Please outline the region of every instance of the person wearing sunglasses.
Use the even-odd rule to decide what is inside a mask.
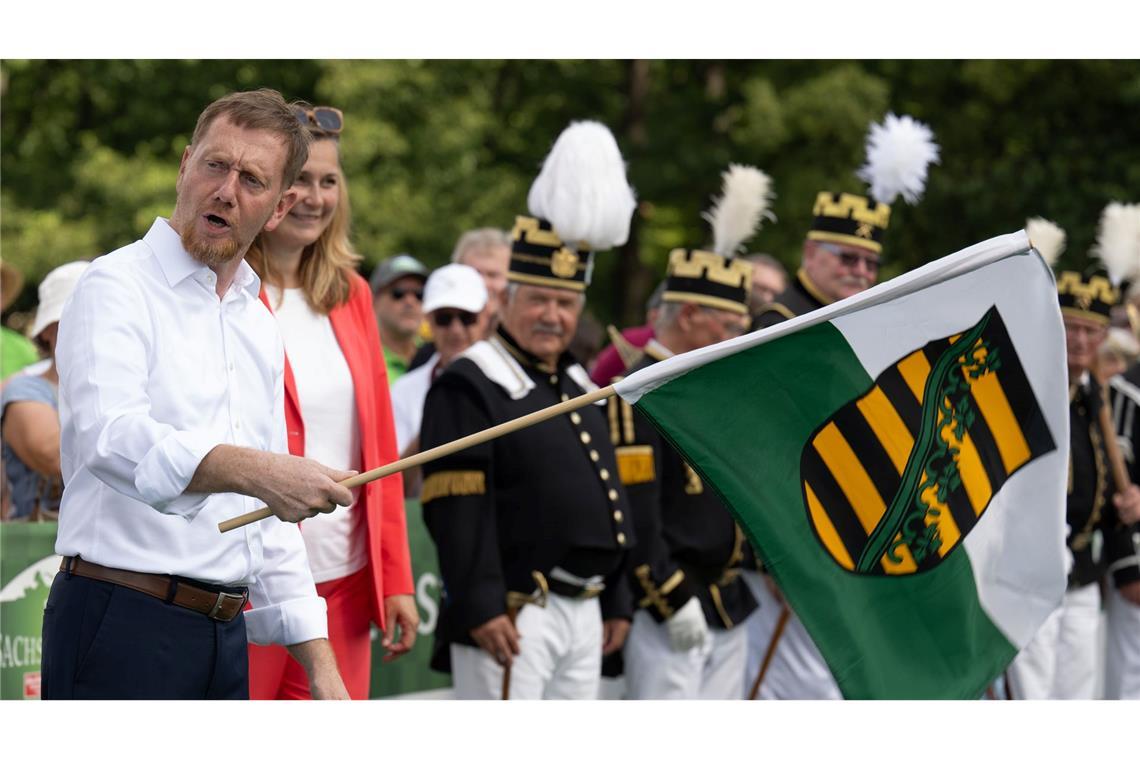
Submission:
[[[418,451],[418,440],[425,398],[432,382],[452,361],[471,345],[484,337],[487,322],[492,314],[486,308],[488,293],[483,278],[477,270],[464,264],[450,264],[433,271],[425,286],[424,308],[433,333],[436,351],[426,363],[404,375],[392,385],[391,392],[398,448],[402,458]],[[413,478],[407,474],[404,479],[410,483]]]
[[[290,453],[360,472],[397,459],[385,364],[369,285],[355,270],[360,259],[349,240],[350,216],[348,192],[340,161],[341,112],[331,108],[295,109],[312,137],[309,156],[292,188],[297,201],[275,229],[260,232],[246,258],[262,280],[261,299],[275,315],[284,341],[286,360],[284,403]],[[370,623],[384,630],[385,662],[405,654],[414,644],[418,625],[400,479],[393,476],[352,490],[352,504],[306,521],[301,530],[318,593],[327,603],[329,637],[345,686],[353,699],[369,698],[371,657]],[[250,692],[253,699],[302,699],[310,697],[304,673],[277,647],[254,647],[249,652]]]
[[[428,269],[416,259],[404,252],[379,263],[373,271],[370,282],[374,296],[374,307],[386,363],[389,384],[393,383],[408,371],[421,343],[421,327],[423,320],[423,307],[424,285],[428,275]]]

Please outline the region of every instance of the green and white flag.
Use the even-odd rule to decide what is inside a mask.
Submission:
[[[1065,587],[1064,537],[1069,431],[1065,340],[1052,273],[1022,231],[975,245],[840,302],[768,329],[660,362],[615,384],[616,392],[646,415],[729,506],[822,653],[846,698],[976,698],[1000,674],[1062,598]]]

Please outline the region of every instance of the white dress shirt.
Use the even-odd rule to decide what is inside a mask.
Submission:
[[[440,355],[437,350],[426,363],[400,377],[392,385],[390,391],[397,442],[398,455],[402,455],[408,445],[419,436],[422,420],[424,405]]]
[[[254,498],[232,493],[183,493],[204,456],[220,443],[278,452],[287,452],[283,402],[284,349],[274,318],[258,299],[259,279],[245,261],[222,300],[216,294],[216,275],[184,251],[177,233],[160,217],[143,239],[95,260],[81,278],[61,318],[56,355],[60,380],[61,465],[65,488],[60,512],[56,552],[65,556],[77,555],[104,566],[149,573],[172,574],[220,585],[248,585],[255,609],[246,613],[247,634],[251,642],[291,644],[327,636],[326,606],[316,592],[298,529],[273,517],[223,534],[216,524],[262,506]]]

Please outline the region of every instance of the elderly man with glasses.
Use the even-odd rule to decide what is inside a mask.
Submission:
[[[757,311],[753,329],[762,329],[858,293],[876,284],[880,265],[881,240],[889,218],[889,207],[866,198],[845,193],[837,194],[824,192],[817,199],[813,224],[804,242],[800,269],[781,295]]]
[[[370,281],[374,296],[374,307],[387,368],[389,385],[393,383],[408,371],[419,344],[419,333],[423,317],[422,303],[424,295],[424,285],[428,275],[428,269],[412,256],[403,253],[379,263],[373,272]]]

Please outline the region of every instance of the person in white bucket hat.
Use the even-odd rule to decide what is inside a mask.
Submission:
[[[434,271],[427,280],[424,293],[423,309],[432,329],[436,351],[426,363],[402,376],[393,385],[391,391],[398,449],[403,457],[409,453],[409,446],[418,440],[425,398],[432,382],[445,367],[471,345],[482,338],[486,331],[488,294],[483,278],[475,268],[464,264],[448,264]],[[416,479],[406,476],[409,487]]]
[[[11,518],[22,520],[53,519],[58,512],[62,491],[60,464],[60,431],[58,411],[58,376],[54,356],[59,323],[64,307],[89,262],[77,261],[60,266],[49,273],[40,284],[38,292],[39,303],[30,336],[47,356],[42,371],[22,373],[14,377],[4,386],[0,422],[4,444],[3,465],[11,490]]]

